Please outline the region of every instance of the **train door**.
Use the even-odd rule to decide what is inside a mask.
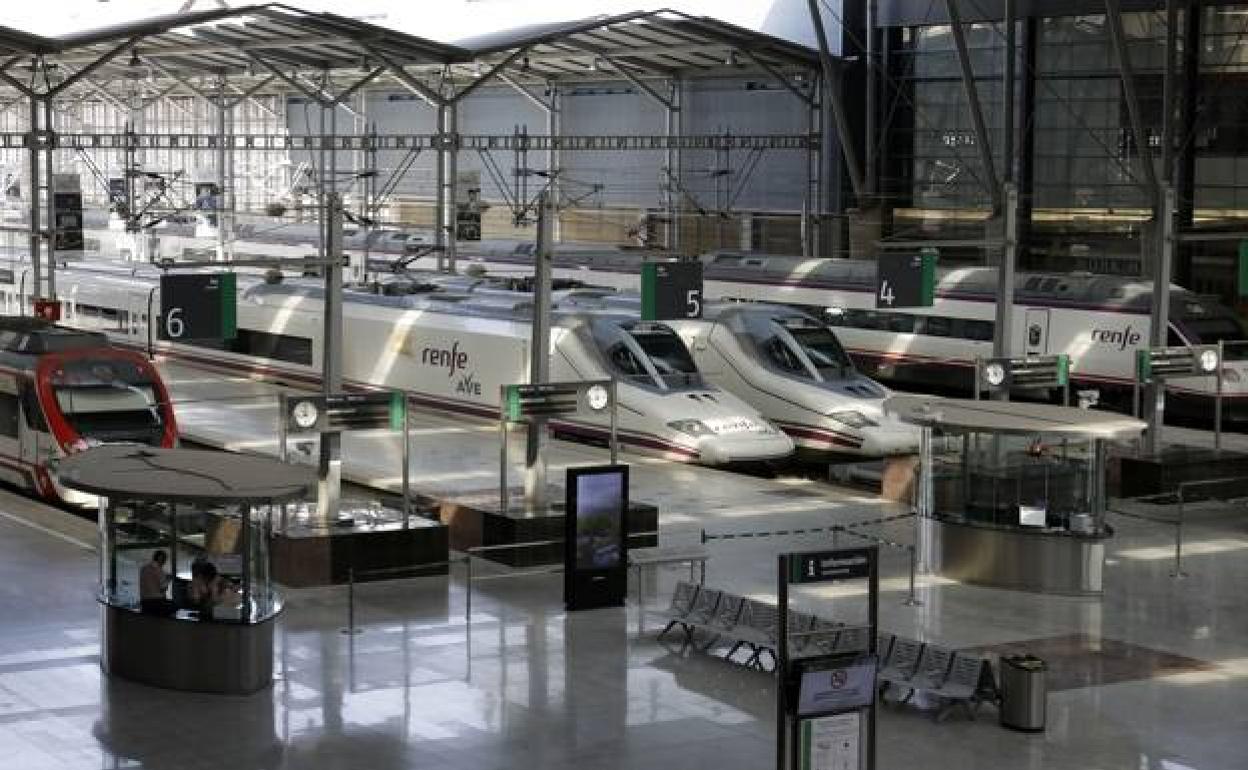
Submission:
[[[38,402],[32,380],[21,383],[19,388],[22,419],[19,427],[20,437],[20,459],[25,463],[32,465],[42,464],[51,454],[52,442],[43,413]]]
[[[1026,355],[1044,355],[1048,353],[1050,314],[1048,309],[1027,308],[1025,312],[1024,335],[1024,348]]]

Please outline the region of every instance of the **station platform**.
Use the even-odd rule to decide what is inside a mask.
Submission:
[[[636,770],[673,766],[749,770],[774,766],[772,677],[656,637],[659,620],[652,614],[688,574],[682,567],[659,568],[646,576],[644,598],[633,588],[626,608],[568,614],[562,609],[560,575],[503,577],[474,584],[469,617],[464,572],[355,586],[355,635],[346,634],[347,588],[288,589],[286,610],[277,622],[274,687],[251,696],[222,698],[171,692],[108,679],[99,669],[99,618],[93,590],[98,574],[91,522],[0,490],[0,765],[23,770],[246,767],[270,770],[459,769]],[[1242,769],[1248,710],[1248,592],[1248,524],[1242,511],[1194,512],[1187,527],[1186,580],[1172,580],[1169,528],[1123,517],[1109,551],[1104,599],[1097,601],[978,588],[920,575],[917,607],[905,605],[907,562],[893,550],[883,552],[881,623],[884,630],[962,649],[1034,651],[1051,665],[1048,731],[1036,736],[1001,729],[990,706],[973,723],[958,714],[941,723],[912,706],[882,708],[879,724],[879,768],[1069,770],[1073,768]],[[765,495],[774,483],[743,479],[757,494],[793,507],[761,513],[719,498],[719,510],[669,509],[659,526],[678,535],[693,522],[726,533],[851,521],[873,507],[868,499]],[[713,541],[706,584],[762,599],[775,597],[775,556],[782,551],[826,547],[827,536],[776,536]],[[796,608],[852,622],[862,617],[865,587],[835,584],[798,589],[793,595]],[[908,543],[909,522],[896,520],[871,530]]]

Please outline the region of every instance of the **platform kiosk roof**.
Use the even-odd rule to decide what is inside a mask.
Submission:
[[[274,503],[307,497],[317,479],[311,469],[279,462],[269,458],[228,453],[181,449],[165,449],[128,445],[107,445],[88,450],[61,460],[55,470],[58,479],[65,487],[109,498],[177,503],[227,504],[234,503]]]
[[[895,395],[886,400],[883,406],[886,412],[905,422],[923,427],[935,428],[947,433],[986,433],[1051,436],[1060,438],[1091,439],[1124,439],[1134,437],[1146,429],[1146,423],[1135,418],[1114,413],[1026,402],[980,401],[921,395]]]

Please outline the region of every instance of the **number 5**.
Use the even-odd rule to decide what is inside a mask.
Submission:
[[[701,315],[701,289],[692,289],[687,291],[686,298],[686,302],[687,308],[686,317],[691,318],[699,318]]]
[[[185,324],[181,317],[183,310],[182,308],[172,308],[166,313],[165,320],[165,328],[167,337],[171,339],[180,339],[185,331]]]

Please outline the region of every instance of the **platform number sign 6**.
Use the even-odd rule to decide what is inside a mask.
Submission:
[[[232,339],[236,336],[236,286],[234,273],[218,273],[214,274],[167,274],[161,277],[160,298],[162,313],[157,323],[160,339],[170,341]]]

